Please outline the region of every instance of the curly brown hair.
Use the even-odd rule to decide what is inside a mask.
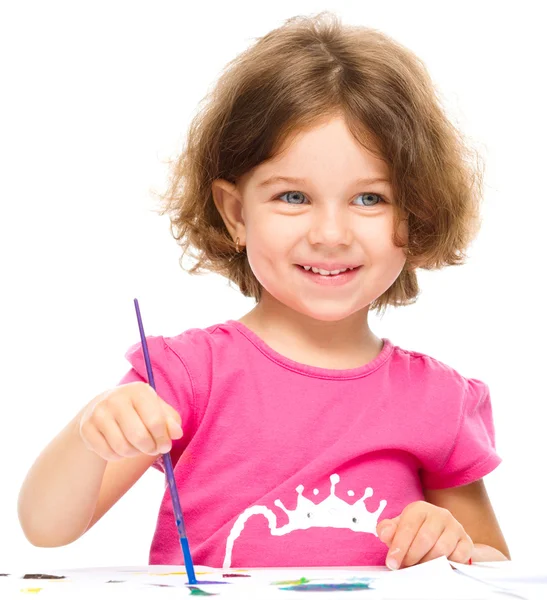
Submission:
[[[376,29],[342,24],[337,16],[326,11],[313,16],[295,16],[258,40],[228,64],[189,126],[185,147],[173,162],[167,192],[161,196],[160,214],[169,214],[172,234],[182,248],[181,267],[186,253],[194,260],[189,273],[210,271],[222,274],[237,285],[244,295],[260,299],[261,287],[251,270],[244,251],[239,254],[213,201],[211,184],[216,178],[233,182],[261,163],[275,156],[289,135],[308,128],[332,114],[342,114],[355,139],[388,164],[395,204],[395,232],[402,219],[408,220],[408,243],[394,237],[394,244],[406,248],[407,261],[397,280],[369,306],[380,311],[388,306],[414,303],[419,292],[415,268],[434,269],[465,262],[465,251],[479,229],[479,212],[484,175],[482,158],[446,116],[424,63],[406,48]]]

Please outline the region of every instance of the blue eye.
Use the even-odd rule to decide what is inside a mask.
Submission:
[[[290,191],[279,195],[278,198],[283,199],[284,195],[289,197],[287,201],[285,201],[289,204],[294,204],[298,205],[303,203],[298,201],[298,195],[299,195],[304,198],[305,198],[303,194],[301,192],[295,191]],[[296,200],[297,201],[293,201],[291,200]]]
[[[364,193],[359,196],[360,197],[364,197],[368,199],[369,200],[365,200],[363,204],[359,204],[357,205],[366,206],[374,206],[382,202],[384,202],[383,198],[379,194],[371,193]],[[375,197],[379,200],[376,202],[372,201],[372,203],[370,203],[370,197]]]

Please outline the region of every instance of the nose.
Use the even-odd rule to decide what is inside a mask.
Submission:
[[[311,223],[308,234],[308,239],[311,245],[323,245],[329,247],[334,247],[340,245],[350,245],[353,238],[351,227],[351,219],[347,209],[342,209],[339,207],[326,207],[322,209],[317,208],[312,216]]]

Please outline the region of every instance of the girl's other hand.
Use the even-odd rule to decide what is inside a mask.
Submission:
[[[410,504],[403,510],[401,514],[393,519],[386,519],[380,522],[377,527],[378,536],[389,548],[385,565],[392,569],[410,566],[444,556],[455,562],[466,563],[471,558],[474,547],[473,542],[462,526],[448,510],[423,501],[419,501]]]
[[[159,397],[151,386],[146,383],[136,382],[119,386],[103,393],[93,399],[83,412],[79,426],[80,435],[86,447],[108,461],[113,461],[142,454],[157,455],[169,452],[172,446],[172,440],[181,438],[183,434],[181,427],[181,418],[177,411]]]

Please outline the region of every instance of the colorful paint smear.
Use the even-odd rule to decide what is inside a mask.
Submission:
[[[23,593],[34,593],[32,594],[38,593],[43,589],[41,588],[24,588],[20,590]]]
[[[355,582],[353,583],[312,583],[296,585],[292,585],[287,587],[280,587],[279,590],[291,591],[314,592],[319,592],[326,591],[324,592],[343,591],[353,591],[366,589],[370,589],[369,583]]]
[[[221,576],[223,576],[223,578],[239,578],[244,577],[242,578],[249,577],[250,577],[250,575],[242,573],[225,573]]]

